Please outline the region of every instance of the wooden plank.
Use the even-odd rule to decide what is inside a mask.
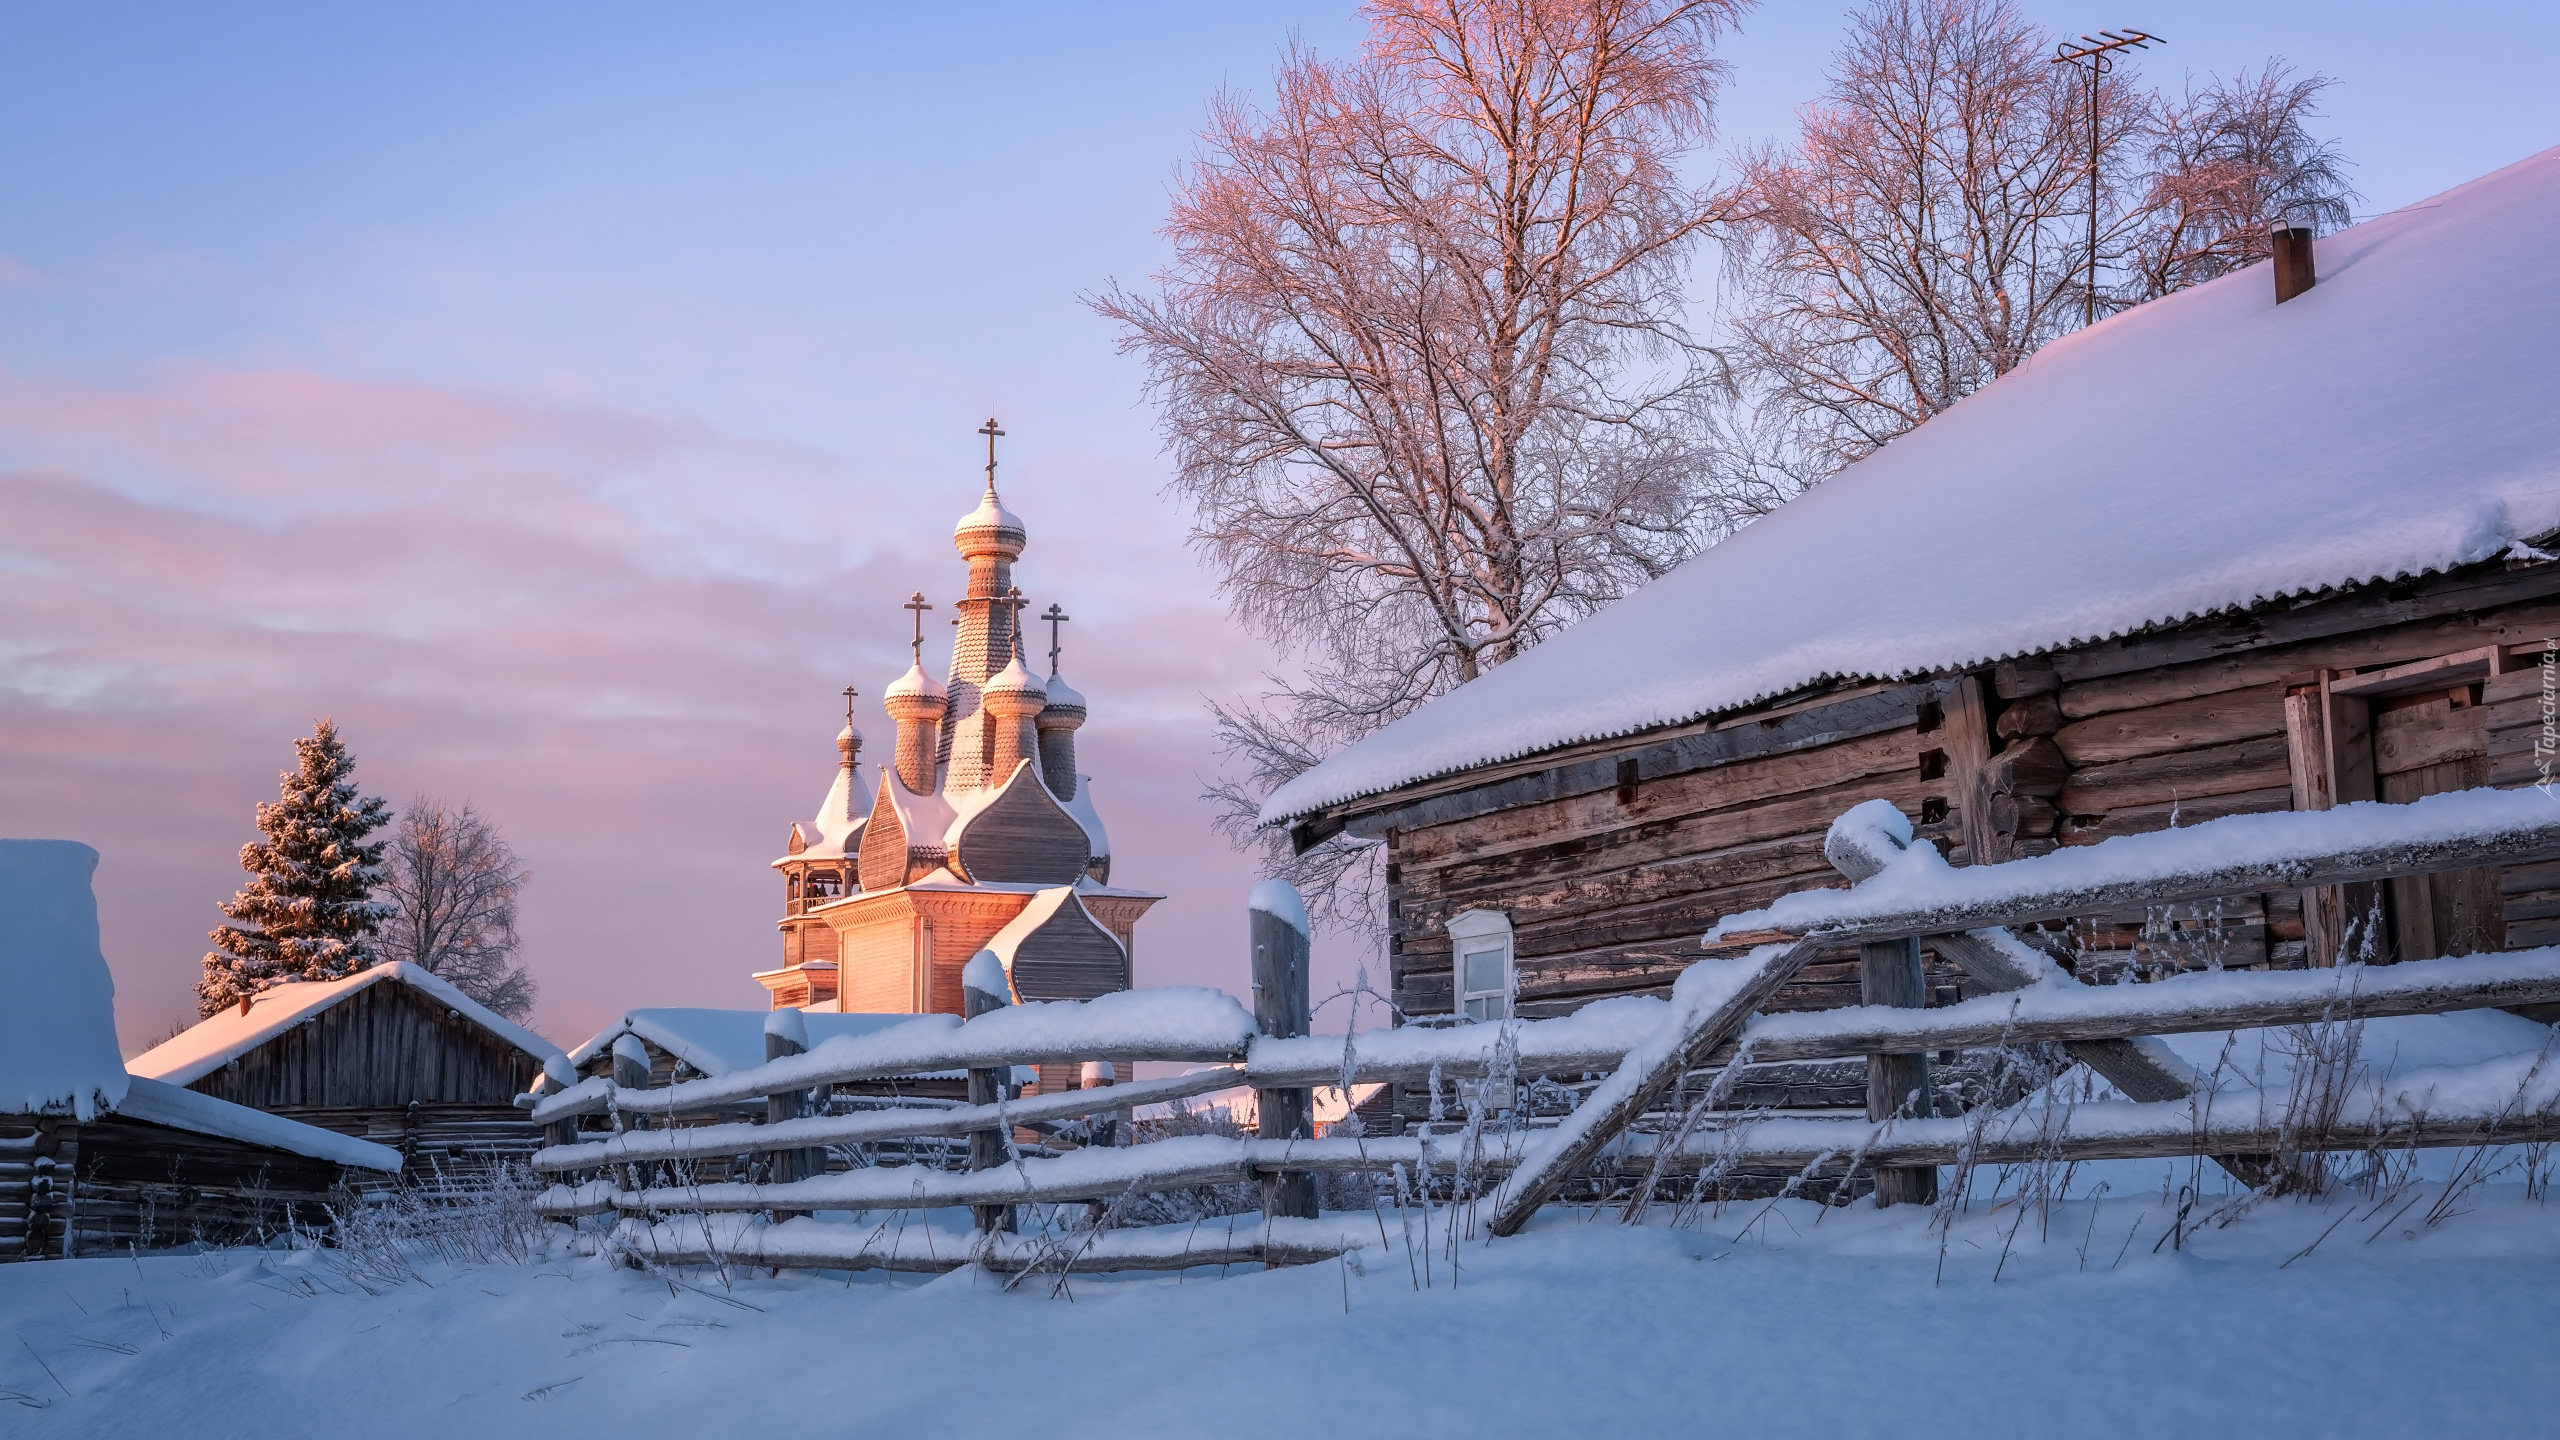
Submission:
[[[2062,846],[2088,846],[2110,838],[2191,826],[2236,815],[2287,811],[2292,807],[2293,793],[2289,785],[2229,794],[2179,798],[2149,805],[2122,807],[2095,818],[2078,816],[2066,818],[2057,831]]]
[[[1828,1155],[1841,1165],[1853,1154],[1872,1165],[2020,1164],[2043,1159],[2064,1162],[2110,1159],[2166,1159],[2205,1155],[2264,1156],[2304,1140],[2287,1126],[2280,1106],[2263,1116],[2251,1109],[2193,1115],[2190,1102],[2178,1101],[2145,1108],[2150,1125],[2138,1127],[2111,1113],[2104,1131],[2073,1130],[2067,1118],[2058,1133],[2047,1133],[2031,1122],[1974,1133],[1963,1120],[1891,1122],[1880,1137],[1859,1121],[1765,1120],[1738,1138],[1713,1130],[1695,1134],[1663,1167],[1676,1173],[1713,1165],[1800,1171]],[[2382,1153],[2401,1146],[2422,1148],[2529,1143],[2560,1139],[2560,1117],[2541,1112],[2514,1116],[2428,1113],[2412,1118],[2396,1116],[2379,1125],[2341,1125],[2332,1150]],[[1654,1162],[1651,1154],[1639,1148],[1623,1162],[1622,1173],[1640,1173]]]
[[[1110,1095],[1080,1090],[1024,1098],[1002,1106],[870,1110],[846,1115],[816,1116],[779,1126],[738,1123],[678,1127],[546,1148],[533,1158],[534,1169],[552,1173],[569,1172],[626,1160],[694,1159],[815,1146],[875,1144],[896,1139],[963,1136],[999,1124],[1026,1126],[1046,1125],[1112,1110],[1190,1098],[1242,1083],[1236,1071],[1222,1069],[1115,1086]]]
[[[1955,897],[1928,907],[1877,916],[1850,891],[1805,912],[1788,933],[1822,936],[1836,944],[2057,920],[2128,906],[2144,906],[2313,885],[2375,881],[2395,876],[2560,858],[2560,807],[2518,805],[2478,831],[2454,838],[2435,838],[2427,829],[2432,814],[2422,801],[2405,807],[2386,807],[2375,819],[2384,830],[2333,849],[2300,850],[2283,844],[2272,831],[2263,838],[2279,854],[2192,869],[2167,849],[2145,852],[2100,880],[2029,883],[2026,861],[2004,870],[1957,871]]]
[[[2419,660],[2496,643],[2541,645],[2543,636],[2560,632],[2560,604],[2539,600],[2511,607],[2328,636],[2153,669],[2140,666],[2067,685],[2063,693],[2064,714],[2077,718],[2283,680],[2288,675],[2319,669],[2349,670]]]
[[[2074,767],[2095,767],[2181,751],[2203,749],[2285,732],[2283,685],[2269,683],[2136,709],[2119,710],[2064,724],[2052,737]]]
[[[1545,1134],[1532,1158],[1494,1194],[1490,1227],[1496,1236],[1510,1236],[1573,1175],[1583,1169],[1612,1140],[1720,1044],[1770,994],[1787,981],[1819,947],[1809,941],[1768,948],[1736,962],[1705,961],[1689,970],[1675,989],[1673,1016],[1657,1042],[1635,1055],[1554,1130]],[[1681,988],[1693,988],[1694,998],[1680,994]]]
[[[1632,758],[1645,778],[1666,776],[1845,741],[1910,725],[1920,703],[1933,697],[1926,684],[1855,688],[1801,702],[1647,733],[1656,738],[1620,737],[1543,752],[1536,758],[1475,768],[1460,776],[1420,781],[1386,794],[1348,802],[1320,813],[1347,824],[1351,833],[1368,836],[1458,822],[1495,812],[1616,789],[1618,763]]]
[[[1309,985],[1309,938],[1284,917],[1261,909],[1248,909],[1248,940],[1257,1029],[1264,1035],[1282,1039],[1309,1034],[1311,1024]],[[1257,1089],[1257,1135],[1265,1139],[1314,1139],[1312,1093],[1306,1087],[1264,1084]],[[1296,1172],[1271,1175],[1263,1184],[1263,1207],[1266,1214],[1312,1219],[1317,1215],[1317,1201],[1312,1174]]]
[[[1866,1115],[1870,1121],[1883,1121],[1899,1116],[1927,1116],[1935,1113],[1926,1051],[1871,1052],[1867,1057]],[[1860,946],[1862,1000],[1865,1006],[1919,1010],[1926,1003],[1918,939],[1914,937]],[[1934,1167],[1887,1166],[1876,1169],[1874,1199],[1879,1208],[1902,1204],[1934,1204],[1937,1198],[1937,1177]]]
[[[2395,657],[2403,661],[2495,644],[2539,643],[2550,627],[2534,633],[2532,604],[2560,593],[2560,565],[2541,565],[2515,571],[2488,565],[2411,581],[2382,582],[2339,591],[2332,598],[2243,612],[2051,654],[2050,659],[2067,690],[2074,683],[2197,662],[2218,663],[2241,657],[2234,654],[2390,630],[2481,630],[2480,620],[2505,621],[2498,613],[2511,607],[2527,610],[2522,631],[2502,622],[2496,632]],[[2323,661],[2327,665],[2365,665],[2383,661]]]
[[[2375,699],[2418,691],[2435,690],[2481,681],[2497,672],[2499,647],[2490,646],[2357,673],[2333,682],[2332,693]]]
[[[2286,741],[2280,733],[2263,737],[2195,750],[2186,750],[2074,771],[2055,803],[2066,815],[2102,815],[2118,809],[2290,786]]]
[[[1632,803],[1619,803],[1614,788],[1401,834],[1399,864],[1424,866],[1532,847],[1552,847],[1560,842],[1700,819],[1711,814],[1766,805],[1771,799],[1816,790],[1828,790],[1874,777],[1911,773],[1919,764],[1916,730],[1901,728],[1835,744],[1645,780]]]

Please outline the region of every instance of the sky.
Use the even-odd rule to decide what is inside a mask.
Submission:
[[[1066,607],[1066,672],[1093,704],[1082,753],[1115,843],[1114,880],[1169,894],[1138,929],[1138,982],[1244,986],[1243,899],[1255,873],[1211,833],[1199,777],[1216,769],[1202,698],[1250,692],[1283,657],[1230,624],[1184,540],[1141,371],[1079,297],[1157,266],[1167,191],[1214,93],[1257,90],[1289,38],[1341,55],[1362,33],[1349,4],[861,7],[837,5],[43,6],[0,3],[0,833],[89,841],[128,1050],[193,1016],[191,985],[260,802],[316,715],[336,717],[369,793],[469,800],[496,820],[529,864],[522,951],[544,988],[533,1023],[566,1044],[638,1005],[762,1005],[749,973],[776,963],[780,885],[767,864],[827,787],[848,682],[876,759],[890,736],[875,697],[905,665],[907,593],[959,594],[950,523],[975,502],[983,419],[1003,419],[1005,497],[1032,535],[1017,578],[1035,607]],[[2538,61],[2560,45],[2560,7],[2150,3],[2101,13],[2035,0],[2023,12],[2056,29],[2135,25],[2167,37],[2147,74],[2227,73],[2275,54],[2337,78],[2325,124],[2355,158],[2364,214],[2409,203],[2560,141],[2560,104]],[[1842,6],[1764,7],[1724,41],[1723,145],[1785,138],[1841,34]],[[1318,995],[1381,963],[1371,941],[1328,935],[1317,949]]]

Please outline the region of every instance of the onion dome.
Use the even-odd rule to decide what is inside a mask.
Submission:
[[[1088,714],[1085,698],[1054,671],[1044,684],[1046,703],[1038,719],[1043,729],[1058,725],[1074,726],[1081,724]]]
[[[1040,680],[1029,672],[1017,658],[1009,661],[1004,668],[988,678],[981,689],[982,702],[991,712],[1029,715],[1038,712],[1046,701],[1047,694]]]
[[[945,704],[945,689],[917,664],[886,689],[883,698],[884,708],[895,718],[939,717]]]
[[[1027,532],[1019,518],[1003,508],[991,484],[976,508],[954,524],[954,540],[961,554],[966,558],[991,552],[1003,554],[1008,559],[1018,557],[1027,544]]]

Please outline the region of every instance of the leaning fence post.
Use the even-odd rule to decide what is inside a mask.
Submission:
[[[1907,938],[1859,945],[1862,1003],[1901,1008],[1921,1008],[1927,1003],[1919,939]],[[1934,1113],[1926,1054],[1871,1054],[1868,1058],[1867,1113],[1870,1121],[1883,1121],[1898,1115],[1926,1117]],[[1875,1201],[1880,1207],[1906,1203],[1933,1204],[1937,1198],[1934,1166],[1878,1166],[1875,1170]]]
[[[1299,892],[1285,882],[1267,879],[1250,892],[1248,916],[1256,1022],[1260,1033],[1277,1038],[1307,1035],[1312,1024],[1308,982],[1312,934]],[[1304,1087],[1257,1090],[1258,1133],[1261,1138],[1313,1139],[1311,1091]],[[1314,1218],[1318,1212],[1313,1176],[1293,1171],[1267,1175],[1262,1186],[1265,1215]]]
[[[963,970],[964,1017],[971,1019],[1004,1007],[1010,1000],[1010,980],[1000,960],[990,951],[980,951]],[[992,1105],[1001,1100],[1010,1069],[1008,1065],[967,1071],[967,1100],[973,1106]],[[992,1128],[970,1132],[969,1170],[982,1171],[1005,1164],[1007,1157],[1004,1135]],[[1017,1229],[1014,1207],[1007,1205],[973,1205],[975,1228],[983,1234]]]

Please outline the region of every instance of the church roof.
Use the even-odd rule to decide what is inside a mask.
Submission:
[[[2090,642],[2297,595],[2488,561],[2560,528],[2560,417],[2554,335],[2560,335],[2560,148],[2318,241],[2316,287],[2278,306],[2264,265],[2138,306],[2048,345],[2011,373],[1611,607],[1329,757],[1271,794],[1260,818],[1273,824],[1459,771],[1732,711],[1823,681],[1920,675]]]

